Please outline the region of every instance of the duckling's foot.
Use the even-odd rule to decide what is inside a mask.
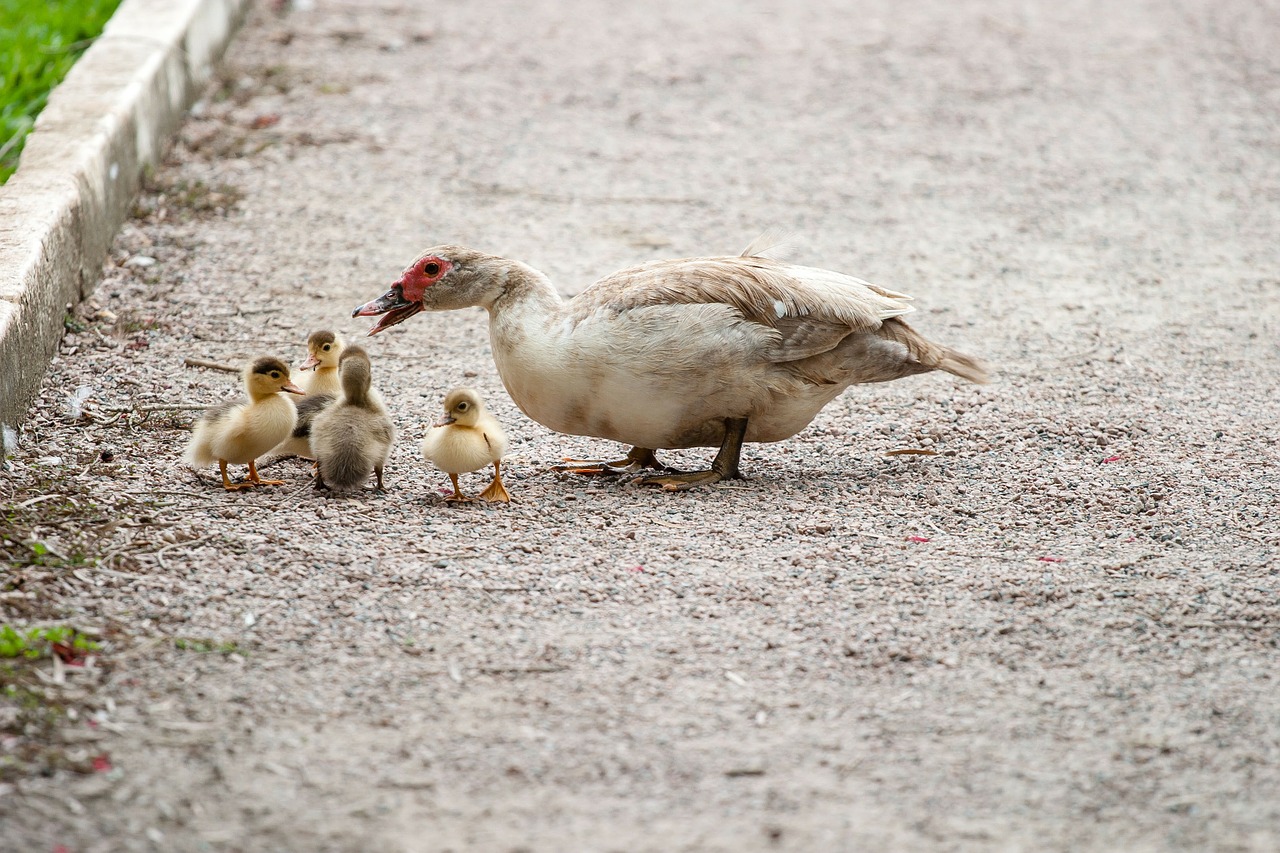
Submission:
[[[611,475],[634,474],[646,469],[670,472],[676,471],[658,460],[653,449],[633,447],[623,459],[613,461],[564,459],[562,464],[552,466],[552,470],[582,475]]]
[[[635,481],[642,485],[655,485],[669,491],[681,491],[690,489],[700,485],[711,484],[724,480],[740,478],[739,463],[741,449],[747,426],[747,418],[730,418],[725,421],[725,435],[720,449],[713,462],[710,470],[705,471],[647,477]]]
[[[260,478],[254,462],[251,460],[248,464],[250,483],[254,485],[284,485],[284,480],[265,480]]]
[[[480,499],[493,502],[510,502],[510,497],[501,479],[500,472],[500,462],[494,462],[495,473],[495,477],[488,487],[479,495]]]
[[[464,495],[461,491],[458,482],[457,475],[451,473],[450,475],[454,491],[452,495],[445,497],[446,503],[467,503],[472,502],[476,499]]]
[[[250,482],[232,483],[227,472],[227,463],[223,460],[218,459],[222,482],[226,491],[237,491],[248,488],[252,488],[256,485]]]

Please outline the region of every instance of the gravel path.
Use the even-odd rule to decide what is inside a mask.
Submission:
[[[197,107],[115,246],[101,286],[77,314],[2,482],[10,539],[48,542],[55,558],[14,565],[4,621],[51,613],[104,635],[98,665],[48,689],[75,712],[55,733],[66,768],[97,758],[99,772],[17,776],[0,785],[0,847],[15,850],[307,850],[1272,850],[1280,848],[1280,691],[1277,684],[1280,367],[1280,62],[1280,10],[1272,3],[795,2],[523,3],[346,2],[280,14],[258,7],[230,53],[223,84]],[[937,375],[848,391],[795,440],[745,451],[745,481],[677,496],[548,472],[558,458],[612,453],[610,444],[553,434],[519,415],[494,372],[481,310],[422,316],[366,342],[399,431],[384,496],[317,497],[301,461],[268,468],[286,487],[232,495],[179,464],[192,410],[235,392],[235,376],[183,365],[186,357],[237,364],[262,351],[299,363],[308,332],[329,326],[354,339],[369,325],[349,310],[381,292],[421,247],[462,242],[532,263],[570,294],[607,272],[652,258],[735,252],[769,225],[801,234],[800,262],[847,271],[915,295],[921,332],[990,361],[997,380],[980,388]],[[447,478],[421,464],[415,448],[449,386],[477,386],[510,433],[509,506],[446,506]],[[885,456],[896,448],[931,448],[936,456]],[[68,398],[90,387],[81,418]]]

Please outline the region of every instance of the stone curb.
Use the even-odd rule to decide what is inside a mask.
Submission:
[[[248,0],[124,0],[101,35],[53,92],[26,145],[17,171],[0,190],[0,424],[17,425],[24,417],[62,335],[67,307],[89,294],[100,280],[102,263],[138,189],[144,168],[157,162],[184,113],[213,75],[214,67],[242,19]]]

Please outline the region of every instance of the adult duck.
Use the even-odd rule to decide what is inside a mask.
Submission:
[[[886,381],[939,369],[974,382],[986,382],[985,368],[973,358],[925,339],[899,318],[912,310],[910,297],[838,272],[792,264],[770,257],[758,240],[740,256],[656,261],[614,273],[565,302],[544,274],[523,263],[458,246],[438,245],[419,256],[384,295],[353,310],[353,316],[381,316],[368,333],[374,335],[424,310],[487,309],[493,357],[509,396],[527,416],[555,431],[610,439],[633,446],[625,459],[590,469],[621,472],[652,468],[665,472],[639,481],[675,491],[737,477],[742,442],[778,442],[803,430],[826,404],[852,384]],[[658,448],[720,447],[709,471],[672,473],[655,458]]]

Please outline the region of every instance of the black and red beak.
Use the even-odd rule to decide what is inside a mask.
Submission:
[[[379,316],[378,321],[370,329],[367,334],[371,336],[400,323],[425,309],[421,302],[410,302],[404,298],[402,285],[397,283],[382,296],[356,308],[352,313],[352,317],[365,316]]]

